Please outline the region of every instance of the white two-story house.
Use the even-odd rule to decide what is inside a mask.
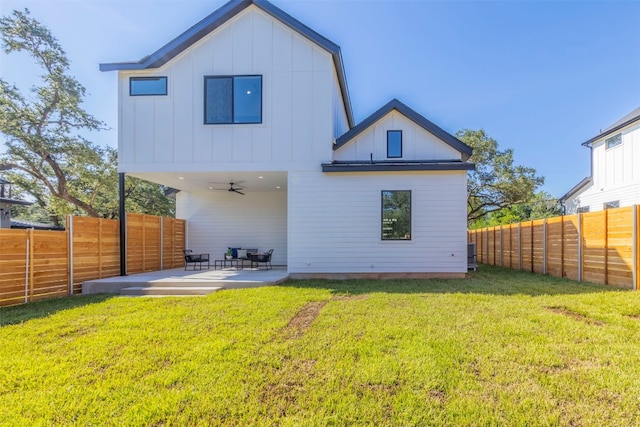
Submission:
[[[583,212],[597,211],[605,209],[629,206],[640,203],[640,109],[639,107],[604,130],[598,135],[581,144],[591,149],[591,174],[584,179],[559,199],[564,206],[567,214]]]
[[[458,277],[467,272],[466,219],[466,185],[472,149],[396,99],[389,102],[359,124],[354,123],[340,48],[270,3],[257,0],[232,0],[155,52],[136,62],[100,64],[101,71],[118,71],[119,111],[119,171],[176,189],[177,216],[187,220],[187,244],[193,251],[210,253],[213,258],[222,258],[228,247],[274,249],[272,264],[286,266],[291,277],[397,275],[416,277],[439,276]]]

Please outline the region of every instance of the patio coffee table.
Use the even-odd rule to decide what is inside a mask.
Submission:
[[[220,265],[220,269],[226,268],[227,267],[227,263],[229,263],[229,266],[233,268],[235,263],[235,269],[242,268],[244,268],[244,262],[247,261],[251,261],[247,259],[235,258],[231,258],[233,259],[228,259],[214,260],[214,270],[218,270],[218,265]]]

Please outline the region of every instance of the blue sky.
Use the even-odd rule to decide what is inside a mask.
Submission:
[[[452,134],[461,129],[484,129],[504,148],[514,148],[517,163],[535,168],[546,180],[543,189],[558,198],[589,173],[589,150],[579,145],[640,105],[640,1],[456,1],[272,0],[276,6],[341,46],[355,118],[357,123],[395,96]],[[117,145],[117,111],[116,72],[103,73],[98,70],[98,63],[137,60],[153,52],[226,2],[219,0],[38,0],[1,0],[0,13],[6,16],[12,9],[30,8],[32,16],[50,28],[72,60],[71,72],[87,89],[86,109],[113,129],[89,136],[101,144]],[[0,55],[0,76],[23,87],[30,87],[39,72],[25,55]]]

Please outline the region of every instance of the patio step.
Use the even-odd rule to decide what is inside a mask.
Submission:
[[[222,289],[222,287],[204,286],[131,286],[133,287],[122,288],[119,295],[136,296],[178,296],[201,295],[207,295]]]

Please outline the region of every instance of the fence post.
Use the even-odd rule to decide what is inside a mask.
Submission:
[[[543,219],[543,274],[547,274],[547,218]]]
[[[29,300],[32,301],[33,299],[34,289],[35,285],[34,280],[34,239],[33,235],[34,229],[32,228],[28,230],[29,240],[29,262],[30,266],[29,271],[29,282],[30,286],[29,295]]]
[[[103,271],[102,260],[102,243],[103,237],[102,239],[103,233],[103,219],[99,217],[98,222],[98,274],[98,278],[102,278],[103,277],[102,273]]]
[[[578,277],[578,281],[581,282],[582,280],[582,248],[583,244],[582,239],[582,213],[578,213],[578,231],[577,229],[578,237],[578,252],[577,257]]]
[[[488,227],[484,229],[486,233],[485,246],[486,251],[485,253],[486,258],[486,262],[489,266],[489,229]]]
[[[68,214],[67,219],[68,257],[69,281],[69,295],[73,295],[74,285],[74,262],[73,253],[74,249],[73,240],[73,216],[69,215]]]
[[[25,286],[24,303],[28,303],[29,287],[29,282],[30,264],[29,266],[30,258],[30,245],[29,230],[26,230],[25,260]]]
[[[609,268],[608,264],[609,262],[609,256],[608,252],[609,246],[609,225],[608,216],[609,214],[608,209],[605,209],[605,225],[604,229],[605,231],[604,254],[605,280],[605,284],[609,284],[608,278]]]
[[[560,273],[560,277],[564,278],[566,276],[565,273],[565,233],[564,218],[564,214],[561,218],[561,244],[560,249],[561,253],[560,258],[561,266]]]
[[[521,233],[521,228],[522,222],[519,222],[518,225],[518,270],[522,271],[522,252]]]
[[[499,248],[500,258],[500,266],[503,267],[503,225],[500,225],[500,244]]]
[[[160,260],[160,270],[163,270],[163,242],[164,234],[163,229],[164,231],[164,218],[160,216],[160,237],[159,242],[160,248],[159,246]]]
[[[638,290],[638,206],[633,204],[632,217],[632,290]]]
[[[638,205],[633,205],[632,218],[632,290],[638,290]]]

